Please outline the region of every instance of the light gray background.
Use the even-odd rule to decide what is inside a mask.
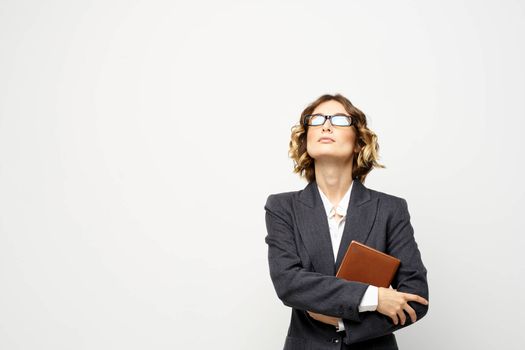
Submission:
[[[307,184],[292,172],[292,162],[287,155],[290,129],[305,106],[323,93],[342,93],[368,115],[370,126],[379,136],[381,162],[388,168],[372,172],[364,185],[408,200],[415,236],[428,270],[430,310],[422,321],[395,333],[401,349],[522,349],[524,271],[523,261],[525,70],[525,5],[518,1],[161,1],[3,1],[0,6],[0,349],[282,349],[291,311],[277,299],[268,272],[264,205],[268,194],[301,189]]]

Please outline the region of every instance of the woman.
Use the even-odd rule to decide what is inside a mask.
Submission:
[[[292,307],[292,315],[283,350],[305,349],[399,349],[393,332],[415,322],[428,312],[428,298],[427,271],[421,259],[405,199],[367,188],[363,184],[368,173],[375,167],[386,168],[377,162],[379,148],[376,135],[367,127],[366,116],[343,95],[322,95],[302,112],[299,124],[293,127],[289,153],[295,164],[295,172],[306,178],[308,184],[303,190],[270,194],[265,205],[269,267],[271,278],[278,297],[287,306]],[[398,258],[402,261],[389,289],[364,283],[339,279],[335,274],[352,239]]]

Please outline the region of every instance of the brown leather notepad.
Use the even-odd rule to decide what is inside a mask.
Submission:
[[[353,239],[347,250],[340,266],[337,272],[336,277],[352,281],[358,281],[380,287],[388,288],[390,285],[400,264],[400,260],[390,255],[355,241]]]

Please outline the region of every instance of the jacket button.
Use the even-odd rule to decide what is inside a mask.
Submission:
[[[339,341],[339,339],[337,338],[333,338],[329,340],[330,342],[334,343],[338,343]]]

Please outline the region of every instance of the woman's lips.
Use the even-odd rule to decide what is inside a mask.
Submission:
[[[328,138],[321,138],[319,141],[319,142],[324,143],[331,143],[336,142],[332,139]]]

